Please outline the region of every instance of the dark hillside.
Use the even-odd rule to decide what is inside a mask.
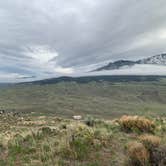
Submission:
[[[46,84],[53,84],[61,82],[71,82],[84,83],[88,83],[93,81],[98,82],[106,81],[111,82],[131,82],[135,81],[133,82],[152,81],[158,81],[162,78],[166,78],[166,76],[134,76],[134,75],[129,76],[121,75],[123,76],[119,75],[114,75],[116,76],[92,76],[76,77],[64,77],[54,78],[42,80],[31,82],[28,83],[31,84],[41,84],[39,85]]]

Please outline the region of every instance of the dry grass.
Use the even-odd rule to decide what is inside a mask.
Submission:
[[[165,162],[165,149],[156,146],[165,144],[166,136],[158,128],[156,134],[156,129],[154,135],[145,135],[139,136],[135,133],[127,133],[122,131],[117,119],[112,121],[98,120],[94,119],[96,123],[92,126],[88,126],[84,121],[77,121],[66,119],[61,119],[51,116],[42,117],[36,116],[25,116],[20,122],[19,118],[15,117],[15,120],[10,117],[4,115],[5,117],[0,119],[1,128],[0,129],[0,166],[13,165],[25,165],[32,166],[36,165],[41,166],[45,165],[70,166],[78,165],[81,166],[100,166],[98,165],[106,166],[111,165],[120,166],[125,164],[125,160],[129,158],[128,166],[131,165],[135,166],[149,164],[153,162],[152,157],[153,157],[156,164]],[[145,142],[149,142],[153,145],[152,152],[147,148]],[[156,122],[154,118],[155,125],[162,125],[164,123]],[[159,138],[154,136],[155,134],[160,136],[162,139],[161,144]],[[47,123],[34,123],[41,121],[45,122]],[[128,154],[125,149],[127,143],[127,148]],[[9,126],[4,128],[2,125]],[[30,122],[30,124],[25,122]]]
[[[152,150],[160,145],[161,141],[161,138],[157,136],[146,134],[145,135],[141,135],[139,138],[139,139],[144,145],[148,150]]]
[[[146,148],[148,150],[150,157],[149,156],[149,161],[150,163],[154,163],[159,164],[161,160],[157,158],[161,157],[160,156],[159,153],[155,153],[158,151],[157,149],[161,143],[161,138],[157,136],[146,134],[141,136],[140,135],[139,139]]]
[[[128,151],[129,161],[130,159],[129,164],[133,166],[139,165],[137,166],[144,166],[148,163],[149,157],[149,153],[142,143],[141,143],[134,141],[135,142],[130,142],[127,147]]]
[[[138,116],[122,116],[119,121],[119,123],[122,129],[128,132],[132,131],[141,132],[153,132],[155,127],[155,126],[154,122],[144,117]]]

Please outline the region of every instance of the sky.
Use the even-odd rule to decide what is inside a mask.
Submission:
[[[120,59],[135,60],[159,54],[166,52],[166,1],[164,0],[78,0],[6,0],[0,2],[0,82],[18,82],[28,80],[40,79],[63,76],[63,75],[76,76],[90,74],[87,72],[110,62],[115,61]],[[105,74],[159,74],[166,75],[166,66],[155,66],[151,65],[145,66],[141,66],[136,66],[132,69],[124,69],[102,73]]]

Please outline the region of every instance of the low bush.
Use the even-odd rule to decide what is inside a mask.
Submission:
[[[112,132],[108,132],[106,128],[98,128],[94,130],[94,133],[95,141],[94,141],[96,145],[96,142],[100,142],[101,143],[97,143],[105,146],[107,146],[107,144],[111,138],[112,134]]]
[[[141,135],[139,138],[139,139],[149,151],[153,151],[153,149],[159,146],[161,142],[161,138],[157,136],[146,134],[145,135]]]
[[[146,166],[148,163],[149,157],[149,153],[142,143],[136,142],[130,142],[127,147],[128,155],[129,159],[129,163],[128,164],[132,166]]]
[[[56,134],[55,130],[54,130],[49,127],[44,127],[40,128],[38,132],[41,132],[41,135],[46,136],[52,136],[56,135]]]
[[[139,139],[149,152],[150,157],[149,158],[150,163],[154,163],[154,159],[155,159],[155,164],[156,163],[159,164],[157,163],[159,159],[156,159],[154,158],[159,158],[159,153],[157,153],[156,149],[158,148],[161,142],[161,141],[160,137],[152,135],[145,134],[147,135],[143,135],[139,137]]]
[[[87,116],[84,120],[84,122],[87,126],[92,127],[95,125],[95,119],[91,116]]]
[[[70,146],[75,152],[76,158],[82,160],[80,159],[85,159],[88,154],[89,153],[87,152],[91,150],[91,146],[93,142],[94,134],[94,133],[92,129],[82,125],[78,126],[77,125],[77,129],[76,127],[75,129],[72,133],[70,137],[70,141],[69,142]]]
[[[67,145],[62,147],[61,151],[63,156],[66,157],[80,160],[84,160],[86,158],[93,148],[92,149],[93,144],[94,134],[93,129],[88,127],[85,125],[78,124],[77,126],[73,126],[73,125],[68,127],[69,131],[68,129]]]
[[[119,121],[119,123],[122,129],[126,131],[127,132],[132,132],[130,131],[139,132],[153,132],[155,128],[155,126],[154,122],[144,117],[136,116],[122,116]]]
[[[157,117],[155,121],[157,125],[156,130],[157,131],[160,133],[164,134],[165,132],[166,134],[166,117],[158,117],[158,119]]]
[[[35,143],[35,141],[32,135],[28,135],[25,137],[20,136],[22,135],[16,135],[12,141],[10,143],[9,141],[8,148],[9,153],[14,155],[21,154],[30,154],[36,152]]]
[[[162,145],[162,147],[160,144],[160,146],[154,149],[151,155],[152,155],[151,161],[152,165],[157,166],[155,165],[164,166],[166,165],[166,145]]]

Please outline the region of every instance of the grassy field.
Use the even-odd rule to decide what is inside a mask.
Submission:
[[[21,85],[17,85],[5,88],[0,88],[0,108],[10,111],[15,110],[15,111],[32,112],[38,114],[43,114],[47,115],[52,114],[58,116],[70,118],[76,114],[83,115],[92,115],[96,117],[111,119],[126,114],[136,114],[150,116],[155,116],[162,115],[166,114],[166,79],[161,79],[160,81],[156,81],[128,82],[91,82],[87,83],[65,82],[61,82],[56,84],[40,85],[33,85],[29,84]]]
[[[153,164],[165,166],[166,160],[166,117],[148,119],[141,117],[126,116],[115,120],[105,120],[88,117],[80,121],[75,121],[70,119],[66,119],[53,116],[37,116],[35,117],[27,114],[21,117],[13,116],[10,114],[0,115],[0,165],[3,166],[153,166]]]
[[[89,81],[85,83],[75,82],[59,82],[55,84],[24,84],[12,85],[0,88],[0,110],[6,110],[0,116],[0,166],[79,166],[166,166],[166,79],[162,79],[153,81],[129,81],[121,82],[101,81],[97,82],[93,81]],[[82,115],[82,119],[78,121],[71,119],[73,115]]]

